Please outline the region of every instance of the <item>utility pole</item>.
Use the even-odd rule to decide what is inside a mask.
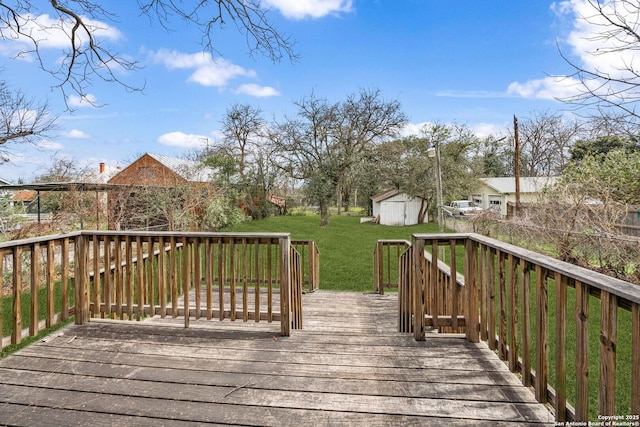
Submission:
[[[514,114],[514,146],[515,157],[514,161],[515,177],[515,199],[516,197],[515,205],[515,209],[514,216],[518,215],[520,208],[520,163],[519,165],[520,155],[519,141],[518,124],[517,118]]]
[[[434,170],[436,187],[437,211],[437,219],[439,227],[439,231],[442,233],[444,229],[443,201],[442,188],[442,176],[440,156],[440,149],[439,142],[437,141],[431,144],[427,151],[427,156],[431,158],[435,158],[435,172]]]

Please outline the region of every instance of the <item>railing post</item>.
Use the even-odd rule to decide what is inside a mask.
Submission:
[[[190,307],[189,296],[191,276],[191,249],[189,240],[186,236],[181,238],[183,255],[182,256],[182,269],[183,301],[184,323],[184,327],[188,329],[190,322]]]
[[[412,288],[414,302],[413,317],[413,332],[415,340],[420,341],[425,341],[425,327],[424,304],[424,296],[423,285],[424,279],[423,264],[422,262],[424,258],[425,243],[423,239],[417,239],[413,237],[412,245],[414,249],[413,252],[413,265],[412,272],[414,280],[412,281],[413,289]]]
[[[478,343],[480,338],[479,329],[479,301],[477,273],[477,244],[468,237],[465,241],[465,283],[467,299],[466,328],[466,336],[467,340],[474,343]]]
[[[30,249],[31,261],[30,259],[31,267],[30,283],[31,303],[30,318],[29,335],[34,336],[38,333],[39,327],[39,316],[38,312],[39,304],[38,300],[39,288],[39,274],[40,258],[39,254],[40,248],[40,243],[35,243],[31,245]]]
[[[548,301],[547,278],[546,280],[547,271],[540,265],[535,265],[536,283],[536,360],[537,360],[535,384],[535,390],[536,400],[541,403],[547,403],[547,390],[548,386],[547,369],[548,337]]]
[[[309,291],[312,292],[318,289],[316,270],[317,270],[316,261],[316,248],[315,241],[311,241],[309,244],[308,256],[309,276]]]
[[[22,246],[17,246],[13,248],[12,256],[13,258],[13,278],[12,282],[13,300],[13,312],[14,326],[11,338],[11,344],[15,345],[20,343],[22,338],[22,311],[21,306],[22,284]]]
[[[431,259],[425,268],[425,273],[427,274],[427,278],[425,281],[425,290],[424,294],[426,300],[428,297],[427,309],[427,313],[431,315],[433,329],[437,329],[440,327],[438,317],[440,304],[445,302],[440,300],[445,296],[440,287],[444,285],[439,269],[438,260],[439,242],[436,238],[431,241]]]
[[[600,347],[600,382],[599,415],[615,415],[615,384],[616,362],[617,328],[617,297],[609,292],[603,291],[601,294],[601,312]]]
[[[413,253],[413,248],[409,247],[404,255],[400,259],[399,271],[398,276],[399,281],[398,288],[398,304],[399,310],[398,327],[398,331],[404,333],[411,333],[411,305],[412,300],[409,293],[412,292],[411,283],[411,274],[412,276],[411,264]]]
[[[291,277],[290,262],[291,258],[290,253],[290,237],[281,237],[279,240],[281,258],[280,263],[280,303],[281,325],[281,336],[290,336],[291,324],[291,285],[290,281]]]
[[[74,279],[75,289],[75,324],[80,325],[86,324],[89,320],[89,299],[88,290],[89,278],[87,252],[87,238],[84,234],[80,234],[76,237],[74,246],[75,268]]]
[[[374,292],[380,294],[381,290],[383,281],[382,274],[382,250],[383,248],[381,240],[376,243],[376,247],[374,251]]]
[[[589,290],[587,285],[579,281],[575,281],[576,297],[575,315],[576,329],[576,360],[575,364],[576,378],[576,390],[575,419],[578,421],[587,421],[589,410],[588,387],[588,376],[589,372],[588,359],[589,296]]]

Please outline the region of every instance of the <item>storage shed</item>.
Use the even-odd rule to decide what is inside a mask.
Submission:
[[[398,190],[389,190],[371,197],[373,205],[373,215],[380,224],[385,225],[400,226],[417,224],[423,199],[419,197],[409,195]],[[427,222],[427,218],[425,214],[425,222]]]

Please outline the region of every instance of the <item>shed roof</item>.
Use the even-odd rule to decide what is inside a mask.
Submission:
[[[369,197],[375,203],[380,202],[401,194],[406,194],[409,198],[414,199],[422,199],[422,196],[415,196],[397,189],[389,189],[391,190],[386,190],[376,195]]]
[[[553,185],[556,181],[558,177],[520,177],[520,193],[536,193],[541,191],[546,185]],[[481,178],[481,180],[488,186],[501,194],[510,194],[515,193],[515,177],[495,177],[491,178]]]
[[[391,190],[386,190],[376,195],[370,197],[370,198],[374,203],[379,202],[383,200],[385,200],[398,194],[400,194],[400,191],[396,189],[389,189]]]

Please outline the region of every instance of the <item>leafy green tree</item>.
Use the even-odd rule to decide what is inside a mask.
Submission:
[[[514,150],[511,144],[503,139],[497,139],[493,136],[489,136],[480,141],[482,149],[482,153],[478,155],[478,160],[482,162],[481,167],[483,177],[506,177],[514,175]]]
[[[478,177],[482,174],[482,170],[474,159],[474,155],[478,150],[480,142],[473,132],[465,125],[453,124],[429,124],[423,130],[424,146],[433,145],[438,147],[440,151],[442,181],[443,185],[443,202],[446,203],[452,200],[467,199],[478,186]],[[425,161],[432,162],[428,157]]]
[[[592,140],[579,140],[570,148],[570,159],[572,163],[580,162],[589,157],[594,157],[598,159],[604,159],[610,152],[617,151],[621,151],[630,154],[640,151],[640,140],[636,137],[613,135],[615,136],[604,136],[598,137]]]
[[[610,200],[617,203],[628,204],[640,204],[640,151],[629,152],[617,149],[604,154],[600,153],[588,155],[577,162],[572,162],[563,175],[561,181],[562,185],[578,187],[582,193],[595,201],[601,202]]]

